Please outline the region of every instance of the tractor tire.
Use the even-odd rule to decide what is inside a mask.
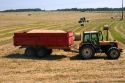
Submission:
[[[37,50],[37,56],[40,58],[42,58],[46,56],[48,51],[47,50],[46,48],[40,48],[38,49]]]
[[[31,57],[36,55],[36,51],[35,48],[31,47],[27,47],[29,48],[26,48],[25,53],[26,56]]]
[[[81,23],[83,21],[78,21],[78,23]]]
[[[47,54],[50,55],[52,54],[52,49],[47,49]]]
[[[93,47],[89,45],[84,45],[86,46],[82,46],[79,50],[80,57],[83,59],[90,59],[94,57],[95,53],[95,51]]]
[[[107,55],[108,57],[108,51],[104,53]]]
[[[118,59],[120,56],[120,51],[115,47],[111,47],[108,51],[108,59]]]
[[[81,26],[84,26],[84,24],[81,24]]]

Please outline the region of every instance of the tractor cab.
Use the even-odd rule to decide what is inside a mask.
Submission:
[[[100,48],[100,42],[98,42],[104,39],[102,38],[101,37],[101,32],[99,31],[87,31],[89,32],[84,32],[83,34],[82,43],[91,45],[97,50],[101,49]]]

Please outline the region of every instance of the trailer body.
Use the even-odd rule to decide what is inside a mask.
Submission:
[[[45,47],[49,49],[69,49],[74,43],[74,37],[73,32],[68,32],[57,30],[31,30],[33,31],[25,32],[20,32],[14,33],[14,37],[13,38],[15,47],[16,46],[30,47],[28,46],[32,47],[30,46],[34,47],[39,46]]]

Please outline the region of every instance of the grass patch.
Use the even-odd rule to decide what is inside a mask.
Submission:
[[[10,43],[14,42],[13,41],[12,39],[6,39],[8,40],[0,41],[0,45],[4,45]]]
[[[113,37],[115,39],[121,42],[124,42],[125,39],[119,32],[115,31],[116,26],[117,27],[120,27],[120,23],[121,22],[118,21],[114,22],[111,26],[110,30]]]

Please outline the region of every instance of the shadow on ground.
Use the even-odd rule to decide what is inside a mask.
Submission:
[[[19,59],[28,59],[41,60],[60,60],[64,58],[66,58],[66,56],[62,55],[49,55],[45,57],[41,58],[33,56],[31,57],[27,56],[24,54],[11,54],[6,56],[2,57],[5,58]]]
[[[107,57],[105,56],[95,56],[91,59],[86,59],[89,60],[93,60],[100,59],[107,60]],[[70,60],[84,60],[79,56],[81,55],[78,55],[70,57]]]
[[[41,60],[60,60],[65,58],[69,58],[71,60],[82,60],[82,59],[79,55],[71,56],[71,57],[64,55],[49,55],[43,58],[33,57],[35,56],[30,57],[25,55],[26,54],[8,54],[10,55],[3,56],[3,58],[7,58],[18,59],[28,59]],[[93,58],[88,60],[93,60],[100,59],[107,60],[106,56],[96,56]]]

